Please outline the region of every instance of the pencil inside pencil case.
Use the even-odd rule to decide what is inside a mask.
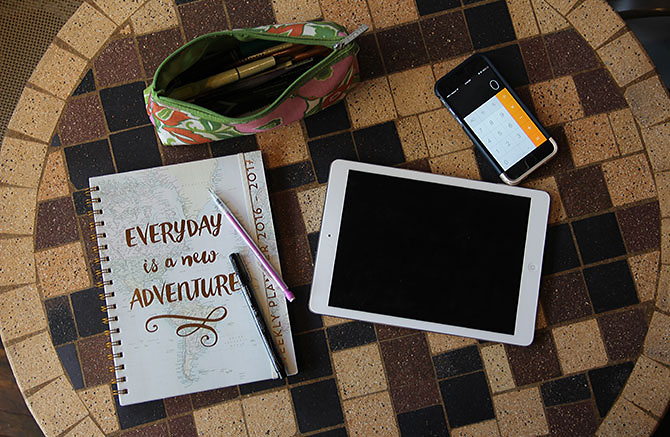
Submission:
[[[350,34],[340,25],[324,22],[307,22],[284,25],[274,25],[212,33],[196,38],[166,58],[156,71],[152,83],[144,92],[147,112],[163,145],[195,144],[262,132],[288,124],[315,113],[341,100],[358,81],[357,46],[354,38],[366,30],[365,25]]]

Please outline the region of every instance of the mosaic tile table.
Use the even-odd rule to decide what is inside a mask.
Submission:
[[[664,412],[670,392],[670,101],[648,58],[624,24],[603,0],[403,1],[230,0],[150,1],[97,0],[84,3],[59,33],[26,86],[0,150],[0,332],[19,385],[35,417],[47,435],[290,435],[297,434],[505,436],[540,435],[649,435]],[[530,347],[524,348],[312,315],[306,307],[328,167],[332,159],[347,158],[471,178],[493,179],[465,136],[432,93],[433,81],[474,50],[487,52],[559,141],[560,154],[524,185],[549,191],[553,199],[536,339]],[[251,149],[262,149],[266,161],[285,277],[299,297],[290,307],[301,372],[288,380],[222,389],[121,408],[114,402],[98,294],[83,191],[90,176],[218,156]],[[144,111],[140,92],[161,59],[191,38],[213,30],[315,18],[333,19],[351,27],[366,22],[373,30],[360,39],[363,83],[344,102],[299,124],[266,134],[192,147],[168,148],[159,146]]]

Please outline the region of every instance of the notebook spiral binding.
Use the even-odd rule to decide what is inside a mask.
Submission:
[[[100,306],[101,311],[107,315],[102,321],[110,327],[104,333],[110,338],[106,345],[112,352],[106,356],[115,363],[108,368],[110,372],[115,373],[115,377],[111,382],[117,386],[112,392],[116,396],[128,394],[128,389],[118,386],[126,381],[126,377],[119,374],[126,366],[119,361],[123,358],[123,354],[119,349],[122,341],[118,338],[121,329],[113,325],[118,321],[118,317],[112,313],[118,306],[110,301],[115,295],[113,291],[109,289],[114,283],[109,277],[112,272],[110,268],[105,268],[102,264],[109,261],[109,257],[102,254],[109,246],[101,241],[107,236],[101,229],[104,225],[104,220],[97,220],[98,216],[103,213],[102,209],[96,209],[95,205],[101,202],[101,198],[95,198],[93,193],[100,190],[98,186],[89,188],[84,191],[88,196],[85,202],[90,208],[87,214],[90,218],[90,238],[94,244],[92,248],[94,255],[94,260],[101,268],[94,272],[95,286],[103,290],[99,295],[99,299],[105,303]]]

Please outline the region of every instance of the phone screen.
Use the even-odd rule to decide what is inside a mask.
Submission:
[[[447,103],[460,119],[464,121],[503,169],[507,171],[519,161],[547,141],[546,137],[503,83],[491,67],[483,63],[478,63],[476,68],[458,84],[453,87],[445,97]]]

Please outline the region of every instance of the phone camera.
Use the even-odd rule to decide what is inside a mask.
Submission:
[[[489,83],[490,87],[494,90],[497,91],[500,87],[499,83],[495,80],[491,80]]]

